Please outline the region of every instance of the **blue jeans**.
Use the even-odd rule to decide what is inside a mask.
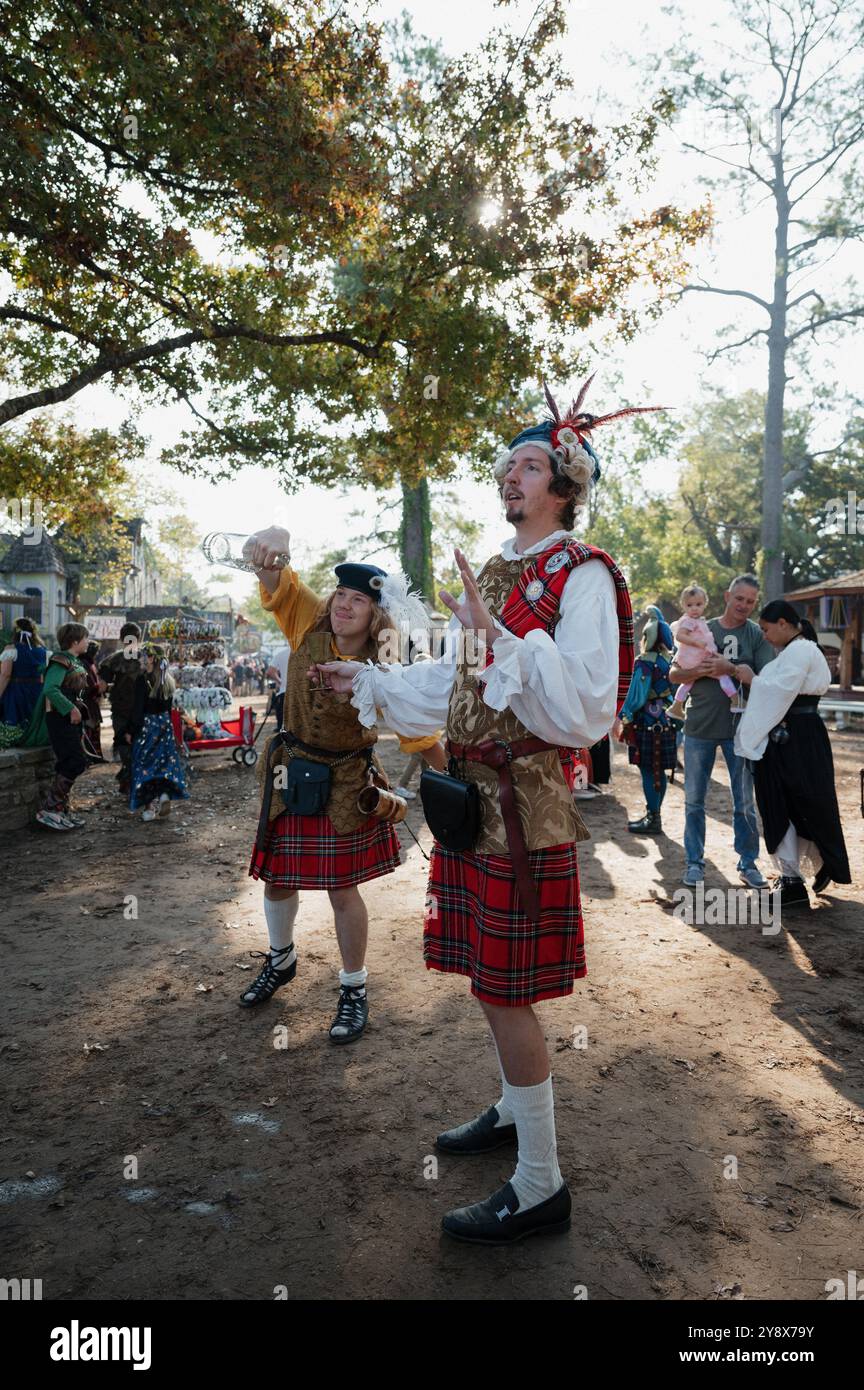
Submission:
[[[688,865],[695,865],[704,870],[705,819],[705,798],[715,760],[717,748],[721,749],[729,771],[733,801],[734,847],[739,856],[738,871],[754,867],[759,851],[759,834],[754,801],[753,778],[747,762],[735,755],[732,739],[718,741],[685,735],[684,746],[685,776],[685,820],[684,845]]]

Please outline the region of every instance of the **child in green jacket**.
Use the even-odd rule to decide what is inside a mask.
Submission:
[[[87,682],[87,672],[79,658],[88,645],[88,629],[80,623],[69,623],[58,628],[57,637],[60,650],[53,653],[47,667],[40,699],[34,711],[33,723],[42,716],[56,758],[54,779],[36,816],[37,823],[54,830],[71,830],[85,823],[83,819],[69,813],[69,795],[74,782],[89,764],[82,747],[82,710],[79,702]]]

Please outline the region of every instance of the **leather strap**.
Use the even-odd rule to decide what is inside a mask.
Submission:
[[[333,768],[363,754],[371,758],[371,745],[364,745],[352,750],[333,750],[321,748],[305,743],[288,730],[280,729],[276,736],[286,748],[299,750],[300,753],[324,760],[333,759],[327,764]]]
[[[558,751],[556,746],[535,737],[531,737],[509,743],[503,740],[488,740],[476,745],[463,745],[448,741],[447,749],[454,758],[481,763],[496,770],[499,781],[499,800],[520,900],[525,914],[532,923],[539,922],[540,908],[536,885],[531,877],[523,830],[516,803],[510,767],[513,759],[544,751]]]
[[[259,851],[263,850],[264,837],[269,824],[269,817],[273,788],[273,778],[270,763],[271,754],[280,738],[278,732],[269,739],[264,753],[265,765],[264,781],[262,791],[262,801],[258,825],[256,831],[255,847]]]

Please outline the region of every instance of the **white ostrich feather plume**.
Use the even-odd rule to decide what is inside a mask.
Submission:
[[[388,616],[392,625],[400,634],[412,637],[418,633],[428,634],[430,624],[428,612],[420,594],[417,590],[410,590],[407,576],[402,572],[392,572],[381,580],[379,589],[381,606]]]

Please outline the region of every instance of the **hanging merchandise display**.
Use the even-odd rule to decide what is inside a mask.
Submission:
[[[146,640],[167,642],[222,642],[222,633],[218,624],[214,622],[187,616],[178,612],[175,617],[163,617],[149,620],[146,625]]]
[[[235,761],[251,768],[259,756],[255,747],[255,714],[252,708],[241,706],[237,717],[231,717],[232,696],[229,687],[229,673],[225,660],[225,646],[218,625],[185,615],[178,610],[176,617],[155,619],[147,624],[147,637],[156,640],[157,636],[169,649],[172,664],[169,669],[176,685],[172,722],[176,740],[190,752],[231,747]]]
[[[220,739],[230,737],[229,733],[222,728],[220,712],[229,708],[233,701],[229,690],[220,686],[189,686],[175,691],[174,704],[176,708],[193,717],[201,727],[201,737],[205,739]]]
[[[227,667],[221,664],[198,665],[186,664],[182,666],[176,663],[170,667],[170,672],[180,690],[192,687],[221,686],[227,690],[229,686],[229,673]]]

